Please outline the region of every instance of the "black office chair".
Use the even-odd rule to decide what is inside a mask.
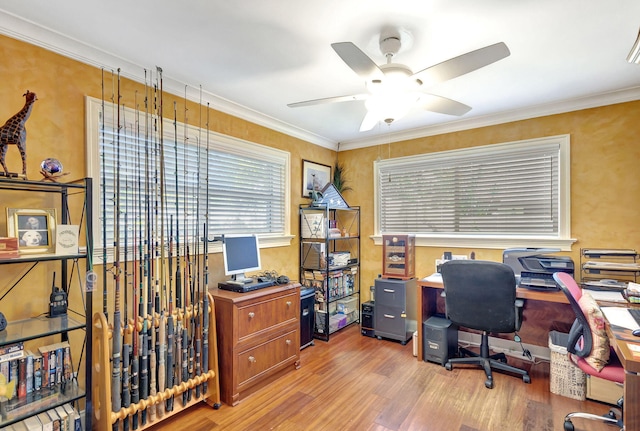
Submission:
[[[447,318],[459,326],[482,331],[480,354],[462,348],[458,349],[462,357],[450,359],[445,365],[447,370],[451,370],[454,364],[477,364],[483,367],[487,378],[484,385],[489,389],[493,388],[492,368],[521,375],[525,383],[530,383],[530,377],[527,371],[508,365],[504,353],[489,355],[489,333],[516,333],[521,327],[523,302],[516,299],[516,282],[514,272],[508,265],[496,262],[475,260],[453,260],[442,264],[441,271],[444,287]]]

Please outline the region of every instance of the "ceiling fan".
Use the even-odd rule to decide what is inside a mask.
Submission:
[[[365,81],[368,93],[317,99],[288,104],[291,108],[323,104],[359,100],[364,100],[367,112],[360,126],[360,131],[370,130],[381,120],[389,124],[407,114],[409,110],[415,107],[434,112],[459,116],[466,114],[472,108],[464,104],[450,99],[425,92],[432,85],[452,79],[483,67],[509,56],[510,52],[505,43],[501,42],[463,54],[414,73],[408,66],[393,62],[393,57],[400,51],[401,45],[400,32],[387,33],[380,36],[380,49],[387,59],[387,64],[378,65],[372,60],[352,42],[332,43],[332,47],[345,63]]]

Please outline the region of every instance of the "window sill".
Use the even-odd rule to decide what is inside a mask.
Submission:
[[[578,240],[571,238],[562,239],[558,238],[532,237],[502,237],[480,236],[453,237],[447,236],[434,236],[416,235],[416,246],[427,247],[468,248],[503,249],[518,247],[551,248],[563,251],[571,251],[571,247]],[[373,240],[375,245],[382,245],[382,235],[373,235],[369,237]]]

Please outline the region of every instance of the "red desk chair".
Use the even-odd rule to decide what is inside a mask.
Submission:
[[[587,374],[621,384],[624,382],[624,369],[613,349],[610,347],[604,324],[604,318],[597,304],[589,294],[583,292],[572,276],[566,273],[559,272],[552,275],[568,299],[576,317],[569,334],[567,348],[571,362]],[[566,415],[564,425],[565,431],[574,431],[571,418],[582,418],[601,421],[618,426],[622,429],[623,425],[621,411],[617,409],[611,409],[608,414],[601,416],[594,414],[577,412]],[[622,408],[622,399],[618,403]]]

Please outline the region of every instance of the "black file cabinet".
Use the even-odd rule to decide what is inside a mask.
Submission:
[[[377,278],[375,282],[375,334],[378,339],[386,338],[399,341],[404,345],[411,339],[416,328],[416,296],[417,282],[415,278],[406,280]]]

